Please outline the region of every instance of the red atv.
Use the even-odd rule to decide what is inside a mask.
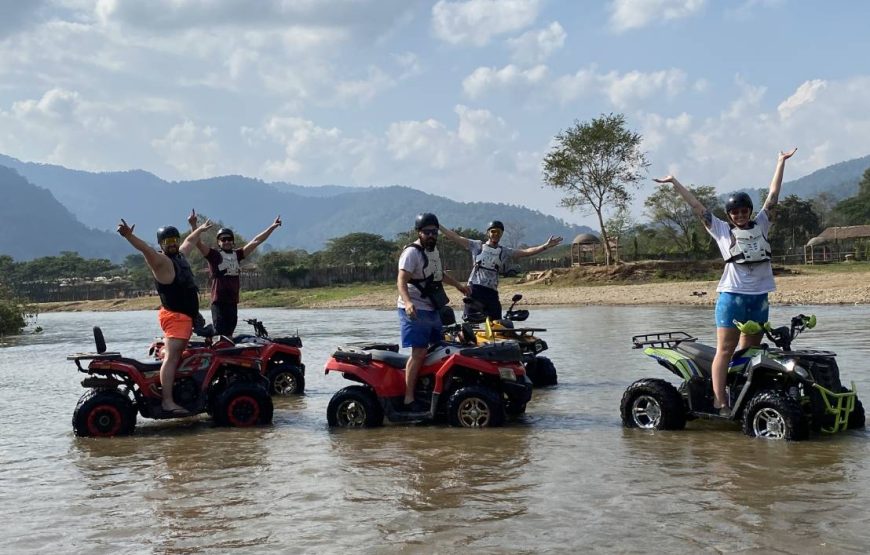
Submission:
[[[186,349],[177,368],[173,391],[174,400],[192,414],[208,412],[217,424],[242,427],[272,423],[273,405],[268,392],[268,381],[261,375],[257,353],[263,346],[252,344],[241,344],[222,349],[218,345]],[[89,389],[81,397],[74,411],[72,422],[76,435],[106,437],[131,434],[135,428],[137,412],[146,418],[159,419],[179,418],[179,416],[163,410],[159,375],[160,361],[146,362],[124,357],[119,352],[107,352],[104,337],[99,327],[93,327],[96,352],[70,355],[66,359],[75,361],[77,368],[88,375],[82,382],[82,386]],[[80,362],[84,360],[90,361],[85,368]]]
[[[325,372],[342,372],[345,378],[362,384],[345,387],[334,394],[327,407],[327,419],[330,426],[347,427],[374,427],[382,424],[384,417],[393,422],[446,421],[451,425],[465,427],[491,427],[503,425],[506,415],[521,415],[532,395],[532,386],[526,376],[519,347],[514,340],[478,346],[456,343],[443,343],[431,349],[419,372],[414,399],[429,409],[412,413],[402,411],[405,387],[405,365],[409,356],[398,353],[398,345],[382,344],[355,344],[339,347],[325,365]],[[454,326],[456,332],[462,333],[461,327]]]
[[[283,396],[293,394],[302,395],[305,388],[305,366],[301,361],[302,340],[298,335],[283,337],[270,337],[263,323],[256,319],[248,319],[244,321],[254,327],[254,335],[246,334],[238,335],[231,339],[220,335],[210,343],[213,348],[226,348],[238,343],[251,343],[263,346],[258,355],[263,374],[269,381],[270,394]],[[158,360],[163,359],[163,339],[158,337],[151,345],[148,352]],[[206,347],[209,341],[190,341],[188,348],[199,348]]]

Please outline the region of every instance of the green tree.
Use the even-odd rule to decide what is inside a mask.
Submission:
[[[789,195],[779,203],[774,212],[775,219],[768,238],[774,253],[782,253],[791,252],[795,249],[804,245],[813,237],[821,232],[821,226],[820,219],[814,208],[813,202],[802,199],[795,195]]]
[[[357,232],[328,240],[323,253],[324,260],[330,264],[339,266],[346,265],[366,265],[374,267],[382,267],[392,263],[395,253],[395,244],[376,234],[361,232]]]
[[[595,118],[588,122],[575,122],[574,126],[558,134],[555,138],[556,144],[543,160],[544,183],[564,193],[560,204],[572,210],[593,211],[598,219],[603,243],[608,255],[607,259],[612,259],[603,213],[609,209],[618,210],[627,206],[632,197],[629,188],[637,186],[649,164],[640,148],[642,137],[626,128],[625,116],[621,114],[610,114]]]
[[[303,277],[310,271],[311,257],[305,250],[289,250],[287,251],[273,251],[263,254],[258,261],[258,267],[264,278],[271,281],[292,280]]]
[[[605,223],[609,238],[615,239],[622,249],[626,249],[626,241],[636,226],[636,223],[632,217],[629,210],[625,207],[621,208],[609,219]]]
[[[835,220],[841,225],[863,225],[870,224],[870,167],[863,174],[862,179],[859,183],[859,190],[856,196],[843,200],[835,206],[833,211]]]
[[[708,236],[702,224],[692,211],[691,206],[683,200],[670,184],[659,184],[654,192],[646,199],[645,204],[650,222],[660,230],[663,240],[675,246],[687,255],[701,252],[700,238]],[[721,207],[715,188],[708,186],[689,186],[689,190],[709,211],[715,211]]]

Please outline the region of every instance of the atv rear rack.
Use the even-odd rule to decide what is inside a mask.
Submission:
[[[637,349],[649,346],[663,348],[672,348],[683,342],[692,342],[698,339],[682,331],[675,331],[673,332],[662,332],[638,335],[632,337],[633,348]]]

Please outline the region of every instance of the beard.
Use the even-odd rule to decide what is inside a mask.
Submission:
[[[437,237],[425,236],[421,241],[422,244],[427,251],[433,251],[437,243]]]

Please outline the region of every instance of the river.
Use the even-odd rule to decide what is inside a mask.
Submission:
[[[669,377],[665,370],[629,346],[631,334],[684,328],[710,343],[714,333],[710,308],[645,306],[534,308],[527,324],[543,327],[561,383],[555,388],[536,390],[525,417],[500,429],[471,430],[434,426],[388,426],[367,430],[329,430],[324,413],[331,394],[350,383],[321,369],[336,344],[361,339],[397,340],[398,328],[394,311],[243,309],[239,316],[261,318],[275,336],[298,330],[303,339],[308,394],[275,400],[274,425],[256,429],[220,429],[204,417],[158,422],[140,418],[134,436],[105,439],[75,438],[70,422],[83,377],[65,355],[93,349],[90,327],[101,325],[110,349],[143,358],[149,341],[159,333],[154,312],[42,314],[37,320],[44,332],[0,339],[0,543],[6,553],[224,553],[353,552],[376,553],[702,552],[817,553],[867,552],[870,541],[867,513],[870,501],[870,451],[867,432],[855,431],[793,443],[747,439],[735,425],[692,421],[683,432],[652,432],[622,429],[618,405],[625,387],[640,377]],[[773,307],[772,320],[778,323],[800,311],[817,313],[820,325],[797,340],[796,345],[836,350],[844,382],[854,380],[865,402],[870,398],[870,307]]]

